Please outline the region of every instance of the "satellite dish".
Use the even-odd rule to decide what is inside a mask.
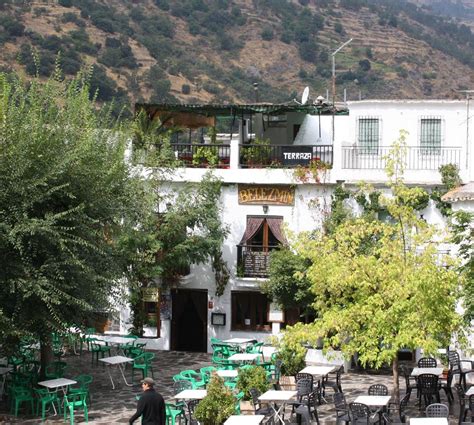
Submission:
[[[309,95],[309,88],[310,87],[306,86],[303,92],[301,100],[301,104],[304,105],[307,103]]]

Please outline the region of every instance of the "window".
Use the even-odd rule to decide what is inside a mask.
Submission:
[[[380,138],[380,123],[378,118],[358,118],[358,140],[359,152],[369,154],[374,154],[378,153],[379,142]]]
[[[269,301],[266,295],[257,292],[243,291],[232,291],[231,296],[231,305],[232,309],[231,328],[233,330],[243,330],[266,331],[270,330],[271,326],[267,319],[269,305]]]
[[[426,155],[435,154],[439,154],[441,149],[442,137],[442,124],[440,118],[430,117],[426,117],[421,119],[420,124],[420,142],[421,154]]]

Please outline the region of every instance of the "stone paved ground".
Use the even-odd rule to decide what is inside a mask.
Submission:
[[[116,389],[112,390],[110,382],[106,369],[101,366],[91,366],[91,359],[90,354],[86,352],[83,356],[67,356],[68,370],[66,377],[72,377],[81,373],[91,374],[94,380],[90,388],[92,399],[89,414],[89,423],[95,425],[125,424],[135,411],[136,401],[135,396],[141,392],[138,373],[135,378],[136,384],[132,387],[125,386],[117,369],[113,371],[116,385]],[[154,376],[157,383],[157,390],[162,393],[166,400],[172,397],[172,376],[184,369],[197,369],[211,364],[210,355],[203,353],[195,353],[160,351],[155,351],[156,356],[153,364],[154,368]],[[392,388],[391,377],[390,375],[351,372],[343,375],[342,386],[348,402],[354,400],[356,396],[366,394],[369,386],[375,383],[382,383]],[[6,413],[8,409],[4,400],[0,405],[0,424],[39,424],[40,420],[36,417],[28,416],[21,413],[20,417],[16,418]],[[318,410],[321,424],[335,424],[333,403],[321,405]],[[408,412],[410,416],[422,416],[415,404],[415,398],[412,393]],[[65,424],[62,417],[49,416],[45,422],[47,424]],[[456,402],[451,409],[450,424],[455,424],[458,406]],[[85,423],[81,412],[76,415],[76,423]],[[130,367],[126,372],[127,378],[130,382]],[[441,402],[448,403],[443,392]],[[402,381],[400,387],[405,387]],[[327,396],[328,400],[331,401],[331,397]],[[294,418],[290,419],[294,422]]]

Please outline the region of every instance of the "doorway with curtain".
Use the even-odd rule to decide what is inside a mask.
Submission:
[[[207,290],[190,290],[176,289],[172,291],[172,309],[171,332],[171,349],[179,351],[207,352],[207,328],[208,322],[207,318],[208,314],[207,307],[208,298],[207,294]]]

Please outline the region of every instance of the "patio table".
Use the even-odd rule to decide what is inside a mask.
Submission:
[[[120,350],[120,345],[127,344],[134,342],[134,339],[122,337],[120,336],[104,336],[100,338],[99,339],[115,347],[117,352],[117,355]]]
[[[184,390],[173,396],[174,399],[186,401],[191,400],[200,400],[207,396],[207,390],[187,389],[188,390]]]
[[[386,408],[389,402],[390,402],[391,396],[376,396],[362,395],[364,396],[359,396],[353,401],[356,403],[361,403],[366,405],[372,408],[376,408],[375,413],[378,413],[380,422],[382,422],[382,413]]]
[[[112,389],[116,389],[114,383],[110,370],[111,366],[117,366],[121,373],[126,386],[132,386],[133,384],[129,384],[126,379],[124,372],[124,366],[126,363],[133,362],[134,359],[123,356],[112,356],[110,357],[105,357],[98,360],[102,362],[108,366],[107,370],[112,384]]]
[[[224,425],[258,425],[261,423],[265,416],[263,415],[231,415],[224,423]]]
[[[261,357],[261,355],[256,353],[236,353],[238,354],[234,354],[228,358],[229,361],[236,362],[240,362],[251,363],[255,362],[257,358]]]
[[[60,388],[63,392],[64,396],[66,394],[68,386],[76,384],[78,382],[73,380],[65,378],[56,378],[58,379],[54,379],[38,382],[38,385],[44,386],[50,390],[54,390],[56,391]]]
[[[335,371],[336,370],[336,366],[307,366],[298,373],[306,373],[310,374],[314,376],[319,376],[324,377],[328,375],[330,373]]]
[[[248,344],[255,341],[255,339],[243,338],[232,338],[230,339],[225,340],[222,342],[229,344],[239,344],[237,345],[244,344]]]
[[[474,395],[474,386],[472,386],[467,390],[468,391],[464,394],[468,397],[472,395]]]
[[[422,368],[414,367],[410,375],[416,377],[422,374],[433,374],[439,376],[443,375],[443,368],[433,367],[435,368]]]
[[[231,379],[237,378],[238,374],[238,371],[236,370],[219,370],[215,373],[217,373],[217,375],[223,378],[233,378]]]
[[[412,418],[408,421],[410,425],[448,425],[448,419],[446,418]]]
[[[278,419],[281,423],[283,425],[285,424],[281,414],[287,402],[295,398],[297,391],[269,390],[257,398],[261,401],[269,403],[274,412],[274,420]],[[277,407],[277,403],[281,404]]]

